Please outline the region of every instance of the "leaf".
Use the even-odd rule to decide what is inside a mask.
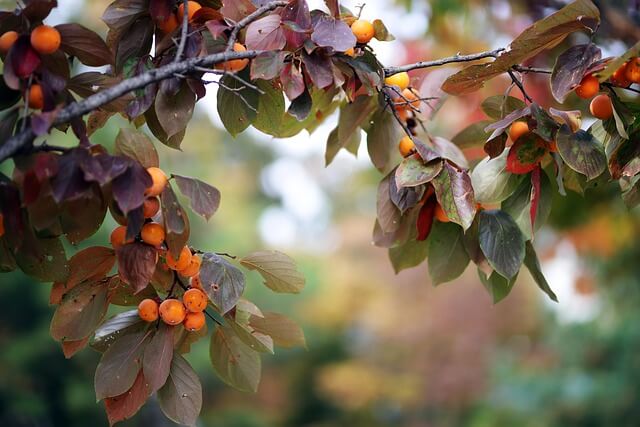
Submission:
[[[77,252],[69,261],[69,274],[65,286],[67,291],[84,281],[103,278],[113,268],[116,259],[114,250],[110,248],[97,246],[93,246]]]
[[[411,187],[405,187],[399,188],[396,186],[395,179],[389,179],[389,190],[390,198],[393,203],[400,211],[403,214],[410,209],[417,205],[422,198],[425,191],[425,186]]]
[[[282,21],[286,23],[287,22],[295,23],[300,30],[306,30],[303,32],[290,30],[285,27],[285,34],[288,44],[292,47],[297,48],[303,45],[304,41],[309,38],[309,36],[306,31],[311,29],[311,17],[309,11],[309,7],[306,0],[292,0],[281,12]]]
[[[133,59],[138,59],[149,54],[153,42],[154,26],[150,15],[136,17],[134,22],[118,34],[117,43],[114,47],[116,60],[116,72],[121,72],[127,62]]]
[[[99,35],[79,24],[73,23],[62,24],[55,27],[61,35],[61,49],[70,56],[75,57],[81,62],[86,65],[95,67],[113,64],[114,57],[107,45]]]
[[[105,398],[118,396],[129,390],[135,381],[141,368],[144,349],[148,343],[148,339],[150,332],[141,331],[133,333],[120,335],[103,354],[95,372],[95,388],[97,400],[101,400]]]
[[[161,194],[161,204],[166,236],[165,241],[171,254],[177,259],[183,247],[187,244],[190,233],[188,218],[184,210],[178,201],[170,183],[165,188]]]
[[[506,149],[501,155],[493,159],[486,157],[478,163],[471,173],[471,179],[476,201],[485,204],[494,204],[499,203],[508,198],[515,190],[520,182],[524,179],[523,175],[517,175],[506,172],[506,161],[508,152]]]
[[[502,276],[509,279],[514,278],[518,272],[525,256],[524,238],[517,224],[508,213],[498,210],[482,210],[479,214],[479,239],[481,248],[490,265]]]
[[[329,47],[338,52],[343,52],[355,46],[356,44],[356,38],[351,29],[344,21],[328,16],[321,16],[316,22],[311,36],[311,40],[320,47]]]
[[[91,346],[99,351],[104,352],[119,336],[127,334],[127,333],[143,329],[148,324],[140,319],[137,309],[132,310],[120,313],[105,322],[97,328],[92,339]]]
[[[524,263],[536,283],[541,290],[546,293],[551,300],[558,302],[557,297],[546,280],[543,274],[534,248],[530,240],[526,242]]]
[[[601,49],[592,43],[578,45],[572,46],[557,57],[550,79],[552,93],[555,99],[560,103],[564,102],[568,94],[572,92],[580,83],[590,66],[601,59]]]
[[[145,198],[144,191],[152,185],[152,179],[148,172],[138,162],[130,162],[125,172],[118,176],[114,179],[111,186],[113,197],[117,203],[119,208],[125,215],[143,205]]]
[[[509,149],[506,162],[506,171],[516,174],[525,174],[532,171],[539,166],[540,162],[548,150],[547,144],[539,137],[531,132],[520,137]]]
[[[286,41],[284,30],[281,25],[281,18],[279,14],[273,13],[250,23],[246,31],[245,42],[248,50],[267,51],[278,51],[284,48]]]
[[[462,168],[468,169],[468,163],[466,158],[460,148],[451,142],[444,138],[440,137],[429,137],[432,147],[439,156],[445,159],[449,159],[458,166]]]
[[[141,408],[151,394],[150,388],[142,371],[140,371],[130,389],[118,396],[107,398],[105,400],[105,407],[110,426],[112,426],[116,423],[133,417]]]
[[[155,167],[159,167],[159,159],[158,154],[150,138],[144,133],[137,130],[122,128],[116,137],[115,144],[115,154],[126,156],[135,160],[141,164],[144,168]]]
[[[77,353],[86,347],[90,337],[86,337],[80,340],[70,341],[64,340],[61,344],[63,352],[66,359],[70,359]]]
[[[386,110],[379,110],[370,118],[373,123],[367,132],[367,149],[372,162],[379,171],[384,171],[388,170],[390,160],[396,149],[396,142],[399,138],[402,131],[392,113]]]
[[[200,271],[200,277],[203,288],[222,313],[225,314],[234,307],[244,291],[245,285],[245,278],[243,273],[236,267],[220,256],[212,253],[207,253],[203,255]]]
[[[158,257],[156,248],[139,242],[134,242],[122,246],[116,250],[118,265],[118,273],[123,281],[130,284],[136,293],[144,290],[149,283],[152,277],[156,267],[157,257]]]
[[[25,233],[21,244],[15,255],[17,264],[24,273],[42,282],[59,281],[64,281],[68,274],[68,264],[63,246],[59,238],[37,238],[30,227]]]
[[[512,96],[498,95],[494,95],[484,100],[481,105],[482,110],[489,118],[497,120],[503,119],[506,116],[514,111],[522,109],[526,107],[526,104],[521,100]]]
[[[129,306],[136,306],[143,300],[149,298],[153,299],[159,296],[151,284],[135,295],[133,288],[128,284],[122,281],[118,276],[114,276],[109,281],[109,298],[110,304],[128,307]],[[159,271],[158,267],[156,267],[156,271]],[[172,277],[172,279],[174,274],[170,273]]]
[[[331,131],[327,140],[327,144],[325,154],[325,166],[329,166],[334,159],[338,152],[343,148],[351,152],[355,151],[349,148],[353,147],[359,147],[361,140],[361,133],[360,129],[352,133],[350,137],[345,141],[341,144],[338,138],[338,128]]]
[[[511,291],[516,280],[517,275],[511,279],[507,279],[496,272],[492,272],[489,276],[484,272],[478,268],[478,274],[481,281],[489,293],[494,304],[496,304],[506,297]]]
[[[544,140],[550,142],[555,140],[555,136],[560,125],[555,121],[547,111],[535,103],[530,104],[531,113],[530,126],[534,124],[532,131],[535,134],[539,136]]]
[[[476,203],[474,197],[474,193],[470,177],[466,171],[457,167],[449,162],[444,161],[442,170],[439,174],[432,182],[435,189],[438,202],[441,206],[451,221],[462,226],[465,230],[469,228],[472,222],[476,212]]]
[[[376,19],[372,22],[374,29],[374,36],[377,40],[382,41],[392,41],[396,39],[388,30],[381,19]]]
[[[256,392],[260,381],[261,371],[261,359],[259,353],[255,351],[245,344],[240,339],[229,327],[219,327],[216,328],[211,340],[210,351],[210,357],[214,370],[223,382],[241,391],[250,392]]]
[[[71,244],[76,245],[93,235],[98,231],[104,220],[106,214],[107,208],[106,202],[99,188],[93,187],[90,193],[92,196],[63,202],[61,206],[60,219],[61,228],[67,239]]]
[[[280,79],[285,93],[289,100],[293,100],[300,96],[304,92],[306,88],[301,68],[290,62],[285,64],[280,74]]]
[[[306,348],[306,343],[303,331],[298,324],[289,318],[281,314],[273,312],[264,312],[262,317],[253,315],[250,318],[250,326],[254,328],[257,332],[270,336],[275,344],[281,347],[287,348],[300,347]]]
[[[39,54],[33,48],[30,43],[30,39],[28,35],[23,35],[17,39],[7,54],[4,60],[3,75],[4,81],[9,88],[15,90],[20,90],[21,79],[26,78],[36,70],[42,62]]]
[[[551,211],[552,193],[551,183],[545,172],[541,172],[540,185],[536,211],[535,212],[535,226],[532,226],[532,221],[531,210],[533,207],[533,198],[534,188],[528,179],[522,180],[515,192],[508,198],[502,202],[501,208],[513,218],[518,225],[526,240],[532,239],[534,232],[542,226],[548,217]]]
[[[427,257],[428,253],[428,240],[425,239],[421,241],[415,240],[409,240],[401,245],[389,248],[388,252],[389,258],[396,274],[403,270],[420,265]]]
[[[217,96],[218,113],[223,124],[228,132],[234,137],[246,129],[256,118],[256,111],[258,107],[259,95],[256,91],[247,87],[239,80],[231,76],[225,76],[220,79],[221,84]],[[249,78],[247,74],[242,72],[238,74],[242,79]],[[288,69],[285,65],[283,72]]]
[[[482,145],[485,143],[490,135],[489,132],[485,131],[485,128],[493,122],[486,120],[483,121],[477,122],[470,125],[465,128],[453,137],[451,141],[459,147],[464,149]]]
[[[440,159],[433,160],[425,164],[418,155],[413,155],[404,159],[397,168],[395,174],[396,185],[398,188],[405,187],[413,187],[424,184],[432,180],[442,171],[444,162]]]
[[[590,180],[596,178],[602,174],[606,168],[607,163],[603,148],[595,139],[591,134],[583,130],[572,133],[567,125],[563,125],[558,132],[557,139],[558,152],[566,164],[574,170],[584,175]]]
[[[274,345],[273,340],[270,336],[254,331],[247,321],[238,319],[240,316],[236,313],[236,319],[226,318],[225,325],[230,327],[244,343],[254,350],[263,353],[267,353],[274,354]]]
[[[195,106],[196,99],[194,94],[186,83],[182,83],[177,93],[170,93],[166,90],[160,89],[156,97],[155,104],[155,111],[158,119],[168,138],[178,134],[185,129],[192,117]]]
[[[158,398],[161,410],[168,418],[177,423],[185,425],[195,425],[202,407],[202,387],[199,378],[187,361],[181,355],[175,355],[171,364],[170,374],[165,385],[158,392]]]
[[[284,96],[281,89],[274,87],[273,82],[259,81],[255,83],[263,93],[259,95],[257,114],[255,119],[252,124],[257,129],[272,136],[279,136],[283,128],[282,124],[285,114],[285,105]]]
[[[56,340],[60,341],[64,340],[75,341],[83,339],[92,334],[95,329],[103,319],[105,315],[109,304],[107,296],[107,285],[106,281],[101,281],[97,282],[88,282],[69,291],[63,298],[60,304],[57,308],[52,319],[50,329],[51,336]]]
[[[434,217],[435,211],[437,204],[435,197],[428,197],[422,206],[419,211],[417,220],[416,225],[417,232],[416,241],[423,241],[427,239],[430,234],[434,221]]]
[[[316,49],[310,54],[308,54],[303,50],[302,60],[306,71],[311,81],[316,87],[321,89],[326,88],[332,84],[334,80],[332,70],[332,63],[329,57],[318,49]]]
[[[156,391],[164,385],[170,373],[171,364],[174,356],[173,349],[175,327],[168,325],[161,321],[155,333],[151,338],[144,351],[142,365],[144,374],[151,392]]]
[[[469,93],[481,88],[485,82],[507,71],[514,65],[523,63],[527,59],[534,57],[541,52],[558,44],[568,35],[576,31],[587,30],[593,34],[599,23],[600,17],[598,9],[590,0],[576,0],[558,11],[538,21],[523,31],[509,46],[507,50],[502,53],[492,62],[468,67],[448,78],[441,87],[445,92],[455,95]]]
[[[175,179],[178,187],[182,193],[190,199],[190,205],[194,212],[209,220],[217,210],[220,204],[220,193],[218,189],[204,182],[194,178],[187,177],[176,175],[172,175]]]
[[[285,64],[285,59],[290,53],[283,51],[274,52],[276,51],[268,51],[259,54],[251,61],[250,76],[252,80],[260,79],[265,80],[273,80],[279,76]]]
[[[604,69],[596,74],[600,83],[604,82],[610,78],[621,66],[632,58],[640,56],[640,40],[632,46],[622,55],[610,61]]]
[[[241,265],[248,269],[257,271],[264,278],[264,284],[275,292],[290,293],[298,293],[304,288],[305,282],[304,275],[297,270],[295,261],[284,253],[277,251],[262,251],[255,252],[245,257],[240,260]]]
[[[429,273],[434,286],[453,280],[461,275],[465,270],[470,260],[464,246],[463,240],[464,236],[463,231],[457,224],[435,221],[432,230],[430,234],[428,251],[429,253],[428,261]]]

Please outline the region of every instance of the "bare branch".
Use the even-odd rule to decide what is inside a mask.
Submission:
[[[177,62],[181,60],[183,55],[186,44],[188,29],[189,16],[188,15],[188,0],[183,0],[184,11],[183,12],[183,21],[181,24],[181,32],[180,43],[179,43],[174,62]]]
[[[512,66],[513,71],[514,70],[523,73],[534,73],[547,74],[551,74],[553,70],[540,68],[523,66],[519,65],[516,65]]]
[[[514,73],[512,70],[509,70],[508,73],[512,81],[519,89],[527,101],[531,103],[533,100],[527,93],[524,87],[522,82],[520,80]]]
[[[453,63],[469,62],[485,58],[497,58],[506,48],[500,48],[490,51],[480,52],[475,54],[463,55],[457,54],[453,56],[430,61],[425,61],[394,67],[386,67],[384,70],[385,76],[389,76],[403,72],[417,69],[421,69],[435,67]]]

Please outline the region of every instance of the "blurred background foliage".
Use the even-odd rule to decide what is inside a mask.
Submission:
[[[356,158],[342,152],[328,169],[324,168],[323,148],[334,117],[312,135],[277,141],[250,131],[233,140],[220,129],[214,109],[215,93],[208,94],[214,101],[202,103],[188,131],[180,153],[159,145],[163,170],[197,177],[218,186],[223,195],[221,209],[209,223],[191,217],[193,246],[240,255],[265,247],[285,250],[298,261],[307,278],[307,286],[300,296],[274,296],[251,275],[247,297],[266,310],[282,311],[304,325],[309,350],[279,350],[275,357],[266,357],[262,383],[256,396],[239,393],[225,386],[215,377],[208,360],[208,342],[200,342],[188,357],[203,380],[205,400],[199,425],[217,427],[310,426],[474,426],[636,426],[640,417],[640,262],[640,223],[637,210],[628,212],[613,184],[595,186],[582,195],[555,196],[549,225],[535,237],[545,272],[561,303],[548,303],[526,274],[521,275],[512,295],[495,307],[471,269],[455,282],[432,288],[424,265],[395,275],[384,251],[370,245],[378,173],[369,166],[365,150]],[[53,309],[47,305],[49,288],[17,273],[0,277],[0,426],[107,426],[106,416],[94,399],[93,374],[99,354],[87,349],[71,360],[65,360],[59,347],[47,334]],[[374,46],[382,61],[390,65],[506,45],[517,33],[563,1],[441,0],[371,0],[363,11],[364,18],[382,17],[399,41]],[[603,11],[603,30],[597,39],[609,56],[622,53],[630,41],[638,40],[637,1],[598,1]],[[507,80],[495,79],[484,90],[463,99],[450,99],[426,125],[434,132],[449,137],[468,124],[483,118],[477,107],[484,97],[505,91]],[[54,20],[75,20],[100,31],[106,29],[98,19],[108,1],[59,0],[61,7]],[[127,426],[170,426],[152,400]],[[414,82],[427,97],[450,69],[414,73]],[[534,76],[525,80],[529,93],[542,105],[554,106],[545,79]],[[115,117],[91,139],[110,148],[120,127],[130,125]],[[111,219],[86,245],[105,244],[115,223]],[[535,60],[531,65],[550,66],[561,47]],[[573,97],[568,108],[586,108],[584,103]],[[53,136],[56,144],[72,143],[60,133]]]

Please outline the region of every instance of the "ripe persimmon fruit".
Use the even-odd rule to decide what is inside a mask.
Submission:
[[[366,20],[358,19],[351,24],[351,29],[356,38],[358,42],[364,44],[369,42],[373,38],[375,34],[375,30],[373,24]]]
[[[419,94],[416,89],[412,88],[405,88],[402,92],[402,97],[398,100],[401,102],[405,102],[412,107],[416,109],[420,107],[421,102]]]
[[[414,143],[410,137],[406,135],[400,140],[398,148],[400,152],[403,157],[407,157],[410,153],[411,154],[415,147]]]
[[[162,225],[155,223],[151,222],[145,224],[142,228],[141,233],[141,237],[144,242],[150,245],[155,247],[159,247],[164,241],[165,237],[165,231]]]
[[[8,31],[0,36],[0,52],[7,53],[13,45],[20,35],[15,31]]]
[[[450,220],[446,213],[443,209],[441,205],[438,203],[435,208],[434,215],[434,216],[438,221],[443,222],[450,222]]]
[[[409,87],[410,83],[410,78],[407,72],[399,72],[401,73],[394,74],[390,76],[385,78],[385,84],[389,86],[397,86],[401,91]]]
[[[596,95],[600,91],[600,86],[599,82],[597,78],[590,74],[583,78],[579,85],[575,89],[575,93],[581,98],[585,99],[589,99]]]
[[[613,108],[611,100],[607,94],[601,94],[593,99],[590,105],[590,111],[593,116],[599,119],[603,120],[607,120],[613,116]]]
[[[521,121],[517,121],[512,123],[509,130],[509,138],[514,142],[518,140],[521,136],[529,132],[529,128],[527,122]]]
[[[195,1],[188,1],[188,21],[191,22],[195,13],[203,7],[197,2]],[[179,25],[181,25],[183,21],[184,15],[184,2],[182,2],[178,8],[177,15],[177,20]]]
[[[179,25],[178,20],[175,14],[170,14],[168,18],[163,21],[159,21],[157,22],[157,26],[163,33],[167,34],[173,32],[178,26]]]
[[[216,68],[231,72],[237,72],[243,70],[249,63],[249,59],[246,58],[242,59],[236,59],[227,61],[216,65]],[[240,43],[235,42],[233,48],[233,52],[244,52],[247,50],[245,46]]]
[[[117,226],[112,232],[110,236],[110,242],[114,249],[116,249],[128,243],[131,243],[131,241],[126,241],[126,234],[127,226]]]
[[[625,73],[625,77],[632,83],[640,83],[640,58],[637,57],[632,59],[627,63]]]
[[[346,55],[351,57],[355,57],[355,49],[352,47],[348,49],[343,53]]]
[[[152,322],[158,320],[159,310],[159,305],[155,300],[147,298],[141,301],[138,306],[138,312],[141,319],[147,322]]]
[[[611,76],[609,80],[615,86],[625,88],[631,85],[631,81],[627,78],[626,74],[629,63],[627,62],[620,66]]]
[[[152,185],[146,189],[145,194],[146,196],[151,197],[160,195],[168,183],[168,179],[164,172],[160,168],[156,167],[150,167],[146,169],[152,179]]]
[[[29,90],[28,101],[29,108],[41,110],[44,106],[44,97],[41,85],[37,84],[32,84]]]
[[[147,197],[143,204],[143,214],[144,218],[150,218],[156,215],[160,208],[160,203],[158,197]]]
[[[205,316],[203,312],[191,312],[187,313],[183,322],[183,325],[185,329],[191,332],[196,332],[203,328],[206,322]]]
[[[205,310],[207,306],[208,300],[207,295],[200,289],[193,288],[186,291],[183,296],[183,303],[189,312],[201,312]]]
[[[199,274],[196,275],[190,278],[190,287],[198,289],[203,290],[201,279]]]
[[[167,266],[173,270],[182,270],[188,267],[190,263],[192,257],[191,250],[186,246],[182,248],[177,261],[173,256],[169,250],[167,253],[166,258],[166,262]]]
[[[33,48],[40,54],[51,54],[55,52],[59,49],[61,42],[61,36],[57,29],[53,27],[45,25],[40,25],[31,32],[30,41]]]
[[[159,313],[162,320],[166,323],[170,325],[175,325],[179,324],[183,322],[187,313],[186,309],[182,302],[176,299],[170,298],[165,300],[160,304],[159,309]]]
[[[193,254],[191,258],[189,265],[183,269],[178,271],[179,274],[185,277],[194,277],[199,273],[201,264],[201,258],[197,255]]]

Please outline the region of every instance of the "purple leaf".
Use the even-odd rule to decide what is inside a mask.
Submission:
[[[71,200],[83,196],[90,189],[90,184],[85,181],[83,172],[80,166],[89,154],[85,149],[78,148],[60,157],[58,162],[59,168],[58,174],[51,180],[52,193],[56,202],[60,203],[65,200]]]
[[[243,273],[236,267],[231,264],[225,259],[213,253],[204,254],[200,271],[200,276],[203,288],[220,310],[224,314],[233,308],[241,297],[245,287],[245,278]]]
[[[144,290],[149,283],[152,277],[156,267],[157,257],[158,257],[156,248],[142,243],[135,242],[124,245],[116,250],[118,265],[118,272],[121,279],[125,282],[130,284],[136,293]]]
[[[253,22],[248,26],[245,39],[248,50],[281,50],[286,45],[286,39],[283,28],[281,26],[281,17],[277,14],[271,14]]]
[[[143,361],[143,371],[152,392],[161,388],[165,383],[169,375],[173,354],[174,334],[175,328],[166,324],[160,324],[156,332],[150,341],[144,352]]]
[[[260,79],[267,80],[272,80],[279,76],[285,65],[285,59],[289,54],[288,52],[284,51],[277,52],[271,51],[259,54],[258,56],[251,61],[250,75],[252,80]]]
[[[308,6],[306,0],[293,0],[281,11],[281,17],[283,22],[293,22],[302,30],[311,30],[311,19]],[[285,28],[285,36],[288,44],[293,48],[297,48],[303,45],[304,41],[308,38],[308,34],[305,32],[295,31],[289,28]]]
[[[331,47],[336,51],[343,52],[355,46],[356,42],[356,38],[348,25],[343,21],[330,17],[322,17],[315,25],[311,38],[311,40],[321,47]]]
[[[62,24],[55,27],[59,32],[61,36],[61,49],[70,56],[74,56],[82,63],[89,66],[100,66],[112,64],[114,57],[112,52],[100,36],[94,32],[78,24],[71,23],[69,24]]]
[[[139,207],[143,204],[145,198],[144,193],[147,188],[151,186],[152,182],[151,176],[148,173],[140,164],[132,162],[126,171],[115,178],[112,183],[112,188],[113,196],[122,212],[126,215],[130,211]]]
[[[552,93],[555,99],[559,102],[563,102],[568,94],[572,92],[581,81],[587,70],[594,63],[601,59],[601,49],[592,43],[588,43],[571,47],[559,55],[554,66],[550,80]]]
[[[280,74],[280,77],[285,93],[290,100],[294,100],[304,92],[305,88],[304,78],[300,69],[291,62],[285,65]]]
[[[331,63],[329,57],[315,50],[311,55],[305,53],[303,56],[303,61],[307,73],[314,84],[321,89],[331,85],[333,82],[333,77]]]
[[[214,187],[197,179],[177,175],[173,175],[180,190],[180,191],[190,199],[190,204],[193,211],[208,220],[218,209],[220,202],[220,192]]]

